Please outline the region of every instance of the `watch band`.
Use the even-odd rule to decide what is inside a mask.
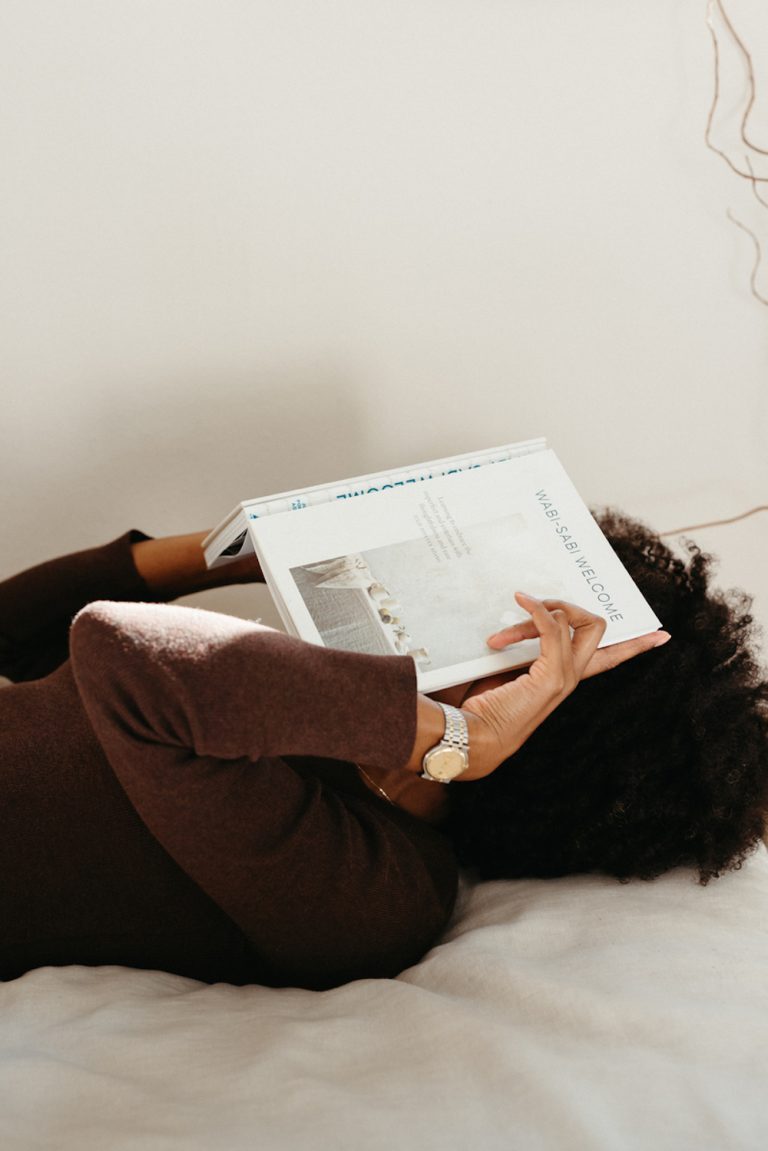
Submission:
[[[443,740],[460,750],[468,753],[469,747],[468,728],[465,716],[460,710],[450,704],[439,703],[445,715],[445,729]]]

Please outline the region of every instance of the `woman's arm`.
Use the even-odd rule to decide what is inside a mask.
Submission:
[[[155,539],[145,539],[132,545],[133,558],[137,571],[158,599],[169,600],[206,589],[244,583],[265,582],[258,560],[253,555],[210,570],[206,567],[202,544],[208,532],[199,532],[189,534]]]
[[[0,583],[0,674],[18,683],[46,676],[69,657],[68,636],[71,620],[82,607],[95,600],[160,602],[209,588],[264,580],[255,556],[207,571],[201,546],[206,532],[154,539],[135,529],[106,544],[40,563]]]
[[[149,538],[139,531],[130,531],[107,544],[74,553],[38,564],[0,583],[0,674],[16,682],[40,678],[52,671],[68,658],[68,630],[73,617],[86,604],[95,599],[136,600],[157,598],[137,570],[133,560],[132,546]]]
[[[370,656],[313,645],[252,622],[195,608],[159,604],[96,602],[82,610],[73,623],[70,640],[73,671],[90,720],[108,755],[140,739],[149,758],[153,745],[170,745],[192,756],[229,760],[304,755],[377,763],[396,770],[408,763],[416,737],[416,681],[414,663],[408,656]]]
[[[79,614],[72,628],[73,665],[83,699],[97,733],[109,755],[110,742],[141,735],[147,742],[169,743],[196,755],[225,759],[302,755],[354,761],[382,769],[420,773],[423,754],[443,737],[443,712],[435,701],[417,691],[414,662],[408,656],[371,656],[310,644],[261,625],[195,609],[156,605],[95,603]],[[462,783],[488,775],[513,754],[584,677],[606,627],[604,619],[564,601],[540,601],[517,592],[518,603],[531,613],[531,623],[517,626],[522,635],[534,629],[541,639],[541,655],[523,675],[496,685],[493,679],[464,699],[463,710],[469,728],[470,768],[459,778]],[[637,654],[659,642],[659,634],[634,642]]]
[[[399,813],[374,808],[363,796],[342,796],[322,783],[300,762],[281,757],[302,755],[378,762],[393,770],[405,766],[416,739],[416,669],[408,656],[369,656],[312,645],[259,625],[217,613],[179,606],[103,603],[91,604],[76,617],[71,632],[72,670],[91,725],[120,783],[145,825],[185,872],[231,917],[282,981],[320,988],[361,977],[391,976],[419,959],[444,925],[455,897],[456,875],[452,853],[445,838]]]

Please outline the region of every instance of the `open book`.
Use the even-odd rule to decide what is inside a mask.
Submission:
[[[375,654],[408,654],[415,660],[419,690],[430,691],[530,664],[539,655],[539,640],[524,641],[498,653],[486,647],[485,638],[504,627],[529,618],[512,597],[515,591],[571,601],[607,619],[601,648],[651,632],[661,625],[544,439],[538,439],[248,501],[239,505],[203,542],[208,567],[213,567],[255,551],[285,627],[294,636],[331,647]]]

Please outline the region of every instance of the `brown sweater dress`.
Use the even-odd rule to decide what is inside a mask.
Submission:
[[[42,965],[111,964],[164,970],[202,980],[328,988],[357,978],[393,976],[422,957],[446,925],[455,901],[458,871],[450,843],[440,831],[377,798],[359,778],[351,760],[399,768],[406,762],[415,738],[415,672],[409,657],[364,656],[309,645],[268,628],[212,612],[149,602],[154,598],[132,564],[131,542],[149,537],[134,531],[107,545],[41,565],[0,584],[0,673],[16,682],[0,691],[0,979],[11,979]]]

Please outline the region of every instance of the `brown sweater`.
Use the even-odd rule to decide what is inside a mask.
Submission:
[[[358,978],[392,976],[421,957],[442,931],[453,909],[458,872],[450,843],[438,830],[377,798],[359,778],[351,760],[402,767],[415,737],[415,673],[409,657],[364,656],[308,645],[276,631],[216,613],[147,602],[153,596],[134,568],[130,544],[144,535],[129,533],[108,545],[44,564],[0,584],[0,673],[20,682],[0,689],[0,804],[4,825],[0,851],[0,977],[8,980],[43,964],[113,964],[165,970],[203,980],[326,988]],[[70,634],[71,659],[67,659],[68,623],[79,610]]]

